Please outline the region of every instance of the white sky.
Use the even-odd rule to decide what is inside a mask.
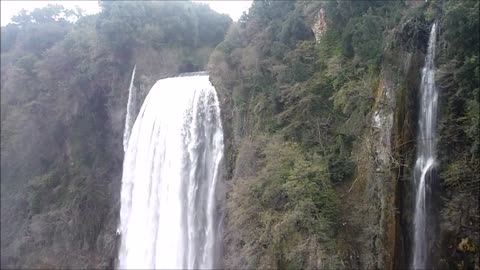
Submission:
[[[26,9],[27,11],[46,6],[49,4],[60,4],[68,9],[72,9],[76,6],[78,6],[85,11],[85,14],[92,14],[100,12],[99,11],[98,1],[28,1],[0,0],[1,20],[1,26],[4,26],[11,22],[11,18],[15,15],[22,9]],[[238,20],[244,11],[248,11],[249,8],[252,2],[251,0],[235,1],[207,1],[193,0],[196,2],[201,2],[209,4],[212,9],[220,13],[228,14],[234,21]]]

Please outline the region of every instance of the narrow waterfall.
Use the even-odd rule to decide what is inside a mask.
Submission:
[[[135,87],[133,83],[135,78],[136,64],[133,69],[130,83],[129,88],[129,92],[127,104],[127,111],[125,120],[125,124],[123,140],[124,151],[126,151],[130,135],[133,122],[132,115],[132,114],[135,110],[136,102],[135,104],[136,96],[136,91]]]
[[[211,269],[215,267],[216,233],[218,222],[216,215],[216,188],[220,166],[223,156],[223,132],[220,117],[219,102],[214,88],[205,73],[199,73],[159,80],[152,88],[147,96],[133,127],[124,160],[121,197],[120,228],[121,238],[118,267],[122,269]]]
[[[428,252],[429,246],[427,234],[427,230],[429,226],[427,223],[429,204],[429,197],[431,189],[431,185],[435,178],[433,170],[436,162],[435,152],[436,146],[436,133],[437,103],[438,95],[434,80],[435,74],[435,68],[434,63],[436,44],[436,24],[434,23],[431,29],[425,64],[422,70],[420,110],[419,115],[419,129],[417,141],[417,158],[414,170],[415,190],[414,229],[412,269],[426,269],[428,261]]]

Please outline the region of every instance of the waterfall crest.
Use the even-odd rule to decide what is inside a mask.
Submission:
[[[132,115],[135,110],[136,104],[135,102],[136,98],[136,91],[135,87],[133,83],[135,77],[136,65],[135,65],[132,72],[131,79],[129,87],[129,92],[127,104],[127,111],[125,120],[125,124],[123,140],[124,151],[128,150],[127,149],[129,139],[133,122]]]
[[[134,124],[125,155],[122,183],[120,222],[121,241],[119,253],[119,269],[211,269],[215,267],[216,233],[218,222],[216,215],[216,187],[220,165],[223,157],[223,132],[220,117],[219,102],[214,88],[205,73],[159,80],[151,89]]]
[[[438,94],[434,79],[435,75],[435,69],[434,62],[436,46],[436,23],[434,23],[431,30],[425,63],[422,70],[420,110],[419,115],[419,129],[417,141],[417,158],[414,170],[415,190],[414,229],[412,269],[426,269],[428,260],[427,256],[429,247],[428,243],[427,232],[428,225],[427,223],[429,203],[428,197],[431,190],[431,181],[434,181],[434,175],[433,171],[436,161],[435,151],[436,147],[436,132],[437,106]]]

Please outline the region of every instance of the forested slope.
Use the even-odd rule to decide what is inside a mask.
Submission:
[[[435,237],[430,251],[434,268],[473,269],[479,266],[479,117],[479,1],[324,1],[303,2],[266,0],[254,2],[248,13],[236,23],[202,5],[189,2],[148,2],[100,1],[102,10],[98,15],[84,16],[79,12],[52,6],[19,15],[1,32],[1,268],[111,268],[115,266],[119,204],[123,155],[122,143],[128,84],[133,66],[137,65],[136,84],[139,104],[156,80],[180,73],[207,69],[219,96],[225,133],[226,197],[221,210],[224,217],[224,268],[365,269],[407,268],[411,259],[413,203],[413,184],[420,80],[431,26],[435,21],[439,26],[436,83],[440,90],[439,133],[435,220],[429,232]]]
[[[429,231],[435,238],[430,251],[435,267],[469,269],[478,263],[478,240],[479,152],[478,145],[479,45],[478,1],[434,1],[423,2],[401,1],[329,1],[323,2],[255,1],[248,13],[229,29],[225,39],[210,57],[209,70],[221,100],[226,133],[229,190],[225,205],[225,249],[224,266],[228,268],[290,268],[301,269],[370,268],[381,269],[409,267],[411,247],[413,196],[413,178],[420,78],[431,25],[435,20],[440,24],[437,83],[441,89],[440,142],[438,171],[440,175],[436,201],[438,218]]]

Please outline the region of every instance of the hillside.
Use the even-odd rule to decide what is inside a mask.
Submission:
[[[119,221],[124,151],[122,143],[130,77],[135,64],[136,107],[133,118],[155,81],[183,73],[207,70],[220,102],[225,149],[223,156],[224,169],[216,197],[221,234],[217,240],[222,248],[221,267],[228,269],[391,269],[411,267],[415,208],[415,172],[421,106],[422,76],[432,25],[437,24],[434,84],[438,87],[437,159],[432,171],[427,238],[429,265],[436,269],[479,269],[480,126],[479,2],[445,0],[417,1],[281,1],[259,0],[236,22],[211,10],[207,5],[184,1],[100,1],[101,13],[89,16],[55,5],[18,14],[1,32],[1,269],[116,268],[120,236],[116,232]]]
[[[413,201],[412,187],[416,140],[420,78],[428,42],[429,29],[435,20],[440,26],[437,81],[441,89],[440,106],[439,176],[435,225],[428,229],[433,238],[432,260],[435,268],[454,268],[469,269],[478,263],[478,216],[479,176],[478,121],[479,108],[478,27],[478,3],[446,1],[412,2],[365,1],[291,2],[256,1],[248,14],[230,28],[225,39],[210,57],[209,70],[223,102],[224,121],[226,125],[229,192],[225,204],[225,268],[329,269],[334,268],[392,269],[408,267],[411,260]]]

